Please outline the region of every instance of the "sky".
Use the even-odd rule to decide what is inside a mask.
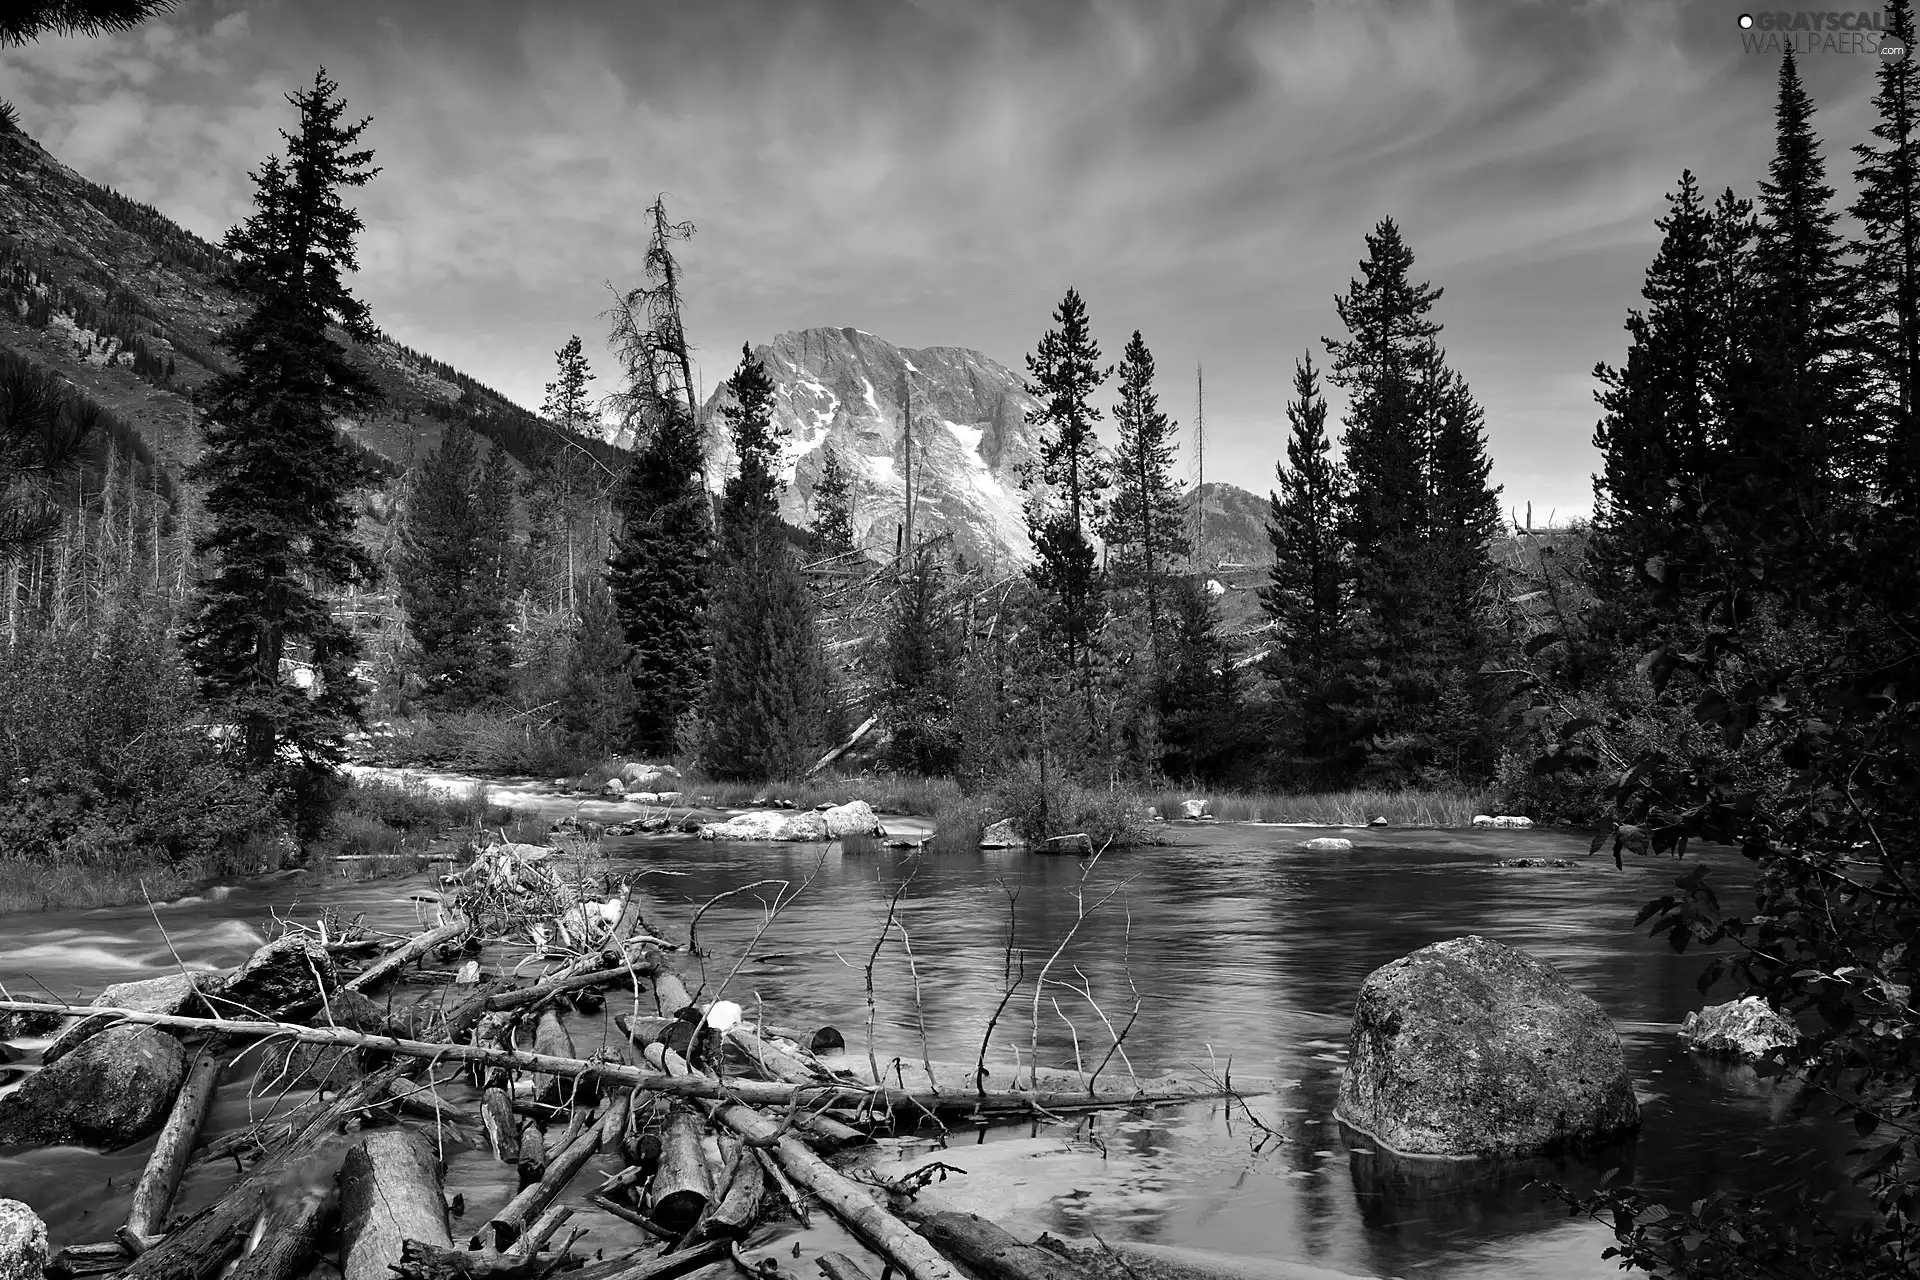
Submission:
[[[604,342],[609,288],[643,284],[644,209],[657,193],[698,230],[679,250],[699,374],[708,389],[736,367],[741,347],[796,328],[854,325],[904,347],[967,346],[1020,370],[1069,285],[1081,292],[1109,362],[1138,328],[1156,357],[1163,403],[1188,431],[1195,415],[1195,365],[1205,363],[1206,476],[1265,492],[1284,446],[1293,361],[1342,333],[1332,300],[1356,273],[1366,231],[1392,216],[1416,254],[1415,274],[1439,286],[1443,343],[1481,401],[1505,508],[1580,515],[1591,506],[1594,363],[1623,358],[1623,324],[1659,235],[1653,224],[1682,168],[1751,196],[1770,156],[1778,57],[1743,48],[1739,2],[1652,0],[552,0],[535,5],[492,0],[182,0],[174,13],[105,39],[53,37],[0,53],[0,94],[55,157],[215,240],[250,211],[249,171],[275,150],[294,116],[284,97],[325,67],[366,129],[382,173],[352,196],[366,223],[356,287],[386,331],[535,409],[566,337],[581,334],[605,392],[615,370]],[[1849,193],[1850,147],[1867,136],[1874,55],[1811,51],[1801,59],[1835,186]]]

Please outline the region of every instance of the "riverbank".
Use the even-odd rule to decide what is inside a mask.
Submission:
[[[494,777],[376,764],[350,764],[348,787],[329,837],[302,855],[290,843],[260,838],[222,854],[175,862],[134,851],[51,864],[0,858],[0,915],[166,901],[224,882],[242,881],[296,867],[349,882],[417,873],[438,858],[456,855],[481,830],[505,829],[513,839],[541,839],[549,822],[562,818],[610,825],[636,817],[636,804],[606,785],[620,776],[623,761],[609,760],[566,778]],[[1164,829],[1146,822],[1150,810],[1177,819],[1188,802],[1199,801],[1206,815],[1218,822],[1361,827],[1383,817],[1392,828],[1464,829],[1492,803],[1483,793],[1366,789],[1324,793],[1203,791],[1198,789],[1104,790],[1050,783],[1043,806],[1033,779],[1014,779],[988,796],[966,796],[951,779],[896,775],[859,775],[783,783],[752,784],[692,778],[678,781],[672,812],[712,811],[716,817],[754,807],[807,808],[864,800],[878,813],[924,820],[935,853],[972,852],[986,826],[1005,817],[1027,826],[1091,831],[1095,844],[1160,844]]]

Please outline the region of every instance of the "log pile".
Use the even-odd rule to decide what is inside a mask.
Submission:
[[[439,919],[404,938],[360,938],[321,923],[298,944],[338,965],[337,977],[271,1009],[227,1007],[210,995],[213,1015],[0,999],[0,1012],[157,1027],[181,1039],[191,1062],[116,1240],[69,1249],[51,1275],[121,1272],[130,1280],[217,1280],[292,1280],[311,1271],[317,1250],[337,1235],[344,1280],[539,1280],[565,1272],[584,1280],[649,1280],[712,1270],[793,1277],[775,1256],[748,1260],[741,1250],[779,1235],[778,1218],[826,1211],[870,1252],[823,1254],[817,1268],[830,1277],[1091,1277],[1086,1262],[1013,1240],[996,1226],[912,1212],[917,1186],[857,1179],[835,1168],[834,1153],[958,1117],[981,1123],[1208,1096],[1210,1088],[1076,1087],[1074,1080],[1032,1078],[1030,1087],[994,1090],[967,1070],[889,1081],[829,1066],[816,1050],[842,1040],[830,1027],[803,1037],[740,1021],[740,1006],[691,990],[679,964],[692,942],[675,944],[628,885],[569,883],[550,851],[500,844],[446,878]],[[228,1067],[261,1041],[337,1054],[350,1069],[247,1130],[209,1141],[203,1129]],[[451,1220],[443,1177],[452,1147],[486,1153],[520,1189],[505,1204]],[[230,1164],[236,1177],[223,1195],[191,1217],[169,1218],[176,1187],[191,1159]],[[370,998],[433,965],[468,960],[459,979],[405,1009]],[[621,1041],[581,1052],[563,1015],[618,1000]],[[597,1257],[576,1251],[578,1216],[594,1225]],[[582,1176],[595,1156],[619,1172]],[[259,1079],[225,1084],[266,1094]]]

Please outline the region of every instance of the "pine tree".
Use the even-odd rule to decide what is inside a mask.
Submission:
[[[395,563],[400,602],[407,613],[409,630],[420,653],[420,672],[429,687],[428,704],[443,709],[467,706],[504,693],[511,657],[502,567],[504,552],[499,506],[500,471],[481,464],[475,437],[462,423],[450,423],[438,449],[424,459],[410,482],[401,553]]]
[[[97,403],[71,393],[56,375],[13,353],[0,350],[0,567],[22,558],[57,532],[61,521],[61,510],[46,497],[47,485],[77,467],[98,435],[102,415]]]
[[[726,384],[727,401],[721,411],[728,424],[738,467],[725,483],[720,503],[718,549],[711,621],[712,663],[705,708],[703,764],[716,777],[763,780],[797,776],[819,754],[827,729],[828,677],[816,626],[814,601],[786,537],[779,513],[777,471],[782,435],[773,424],[773,383],[757,356],[743,346],[742,363]]]
[[[1036,468],[1028,475],[1027,523],[1037,556],[1028,576],[1048,600],[1047,622],[1059,641],[1063,662],[1084,700],[1087,733],[1095,732],[1092,664],[1095,632],[1103,610],[1103,586],[1090,531],[1101,515],[1101,500],[1110,479],[1094,429],[1102,414],[1091,399],[1111,370],[1102,370],[1083,301],[1071,287],[1053,316],[1055,324],[1025,361],[1031,378],[1025,389],[1040,401],[1040,408],[1027,414],[1027,422],[1041,427]]]
[[[171,12],[176,0],[12,0],[0,14],[0,48],[21,45],[49,33],[95,36],[128,30],[151,16]]]
[[[1275,625],[1276,643],[1265,669],[1280,687],[1280,748],[1283,758],[1310,784],[1329,784],[1351,768],[1345,718],[1331,709],[1343,700],[1336,684],[1341,664],[1349,658],[1348,585],[1342,522],[1348,497],[1346,475],[1331,457],[1326,428],[1327,407],[1310,352],[1295,363],[1294,398],[1285,407],[1290,427],[1285,462],[1275,464],[1279,490],[1271,492],[1267,530],[1275,558],[1261,594],[1264,610]]]
[[[359,646],[351,630],[334,616],[321,590],[370,582],[371,558],[356,541],[352,491],[367,479],[361,454],[334,427],[339,416],[367,413],[380,397],[377,387],[327,332],[335,322],[357,342],[376,339],[365,308],[342,279],[356,268],[354,241],[363,224],[339,194],[372,178],[371,151],[352,149],[368,121],[344,125],[337,84],[320,72],[310,89],[288,96],[300,115],[284,161],[273,156],[254,175],[256,212],[225,237],[246,312],[218,340],[234,367],[216,377],[203,399],[206,450],[190,474],[203,486],[210,529],[195,545],[213,568],[200,587],[189,635],[192,658],[207,697],[241,728],[241,760],[256,774],[273,769],[284,747],[299,756],[301,796],[315,802],[342,755],[342,734],[361,714],[360,692],[351,671]],[[313,697],[281,679],[280,663],[290,644],[303,644],[318,678]],[[304,832],[315,831],[321,805],[302,803]]]
[[[1153,358],[1137,329],[1125,347],[1120,365],[1120,401],[1113,412],[1119,435],[1113,466],[1114,492],[1102,529],[1113,584],[1137,592],[1146,606],[1149,638],[1157,654],[1163,634],[1161,606],[1168,578],[1189,553],[1185,510],[1172,470],[1176,425],[1160,410],[1153,384],[1155,369]]]
[[[651,283],[621,296],[612,311],[612,343],[623,366],[624,386],[611,400],[639,444],[613,495],[618,524],[608,568],[608,584],[625,639],[634,652],[629,667],[635,683],[633,745],[646,753],[672,753],[680,720],[696,708],[706,683],[710,656],[706,621],[713,539],[712,507],[705,490],[705,448],[694,405],[677,272],[669,241],[692,234],[690,224],[668,224],[661,199],[648,210],[652,226],[645,267]]]
[[[1199,575],[1187,575],[1171,580],[1169,634],[1166,656],[1158,680],[1161,769],[1169,778],[1219,781],[1231,771],[1240,745],[1240,691],[1232,651],[1222,633],[1218,605]]]
[[[1920,68],[1910,55],[1879,59],[1873,135],[1884,145],[1862,144],[1852,148],[1860,163],[1853,173],[1860,188],[1851,211],[1862,229],[1857,246],[1860,317],[1871,363],[1876,413],[1882,424],[1876,480],[1883,491],[1911,503],[1920,497]],[[1885,7],[1885,40],[1911,51],[1917,34],[1910,0],[1890,0]]]
[[[741,364],[725,385],[728,397],[719,412],[728,425],[738,466],[724,484],[716,515],[723,556],[735,555],[743,541],[758,534],[764,525],[779,523],[780,452],[787,434],[773,423],[775,385],[758,357],[743,343]]]
[[[1798,525],[1821,519],[1839,483],[1848,478],[1868,479],[1861,430],[1862,369],[1852,353],[1850,306],[1851,280],[1812,121],[1814,108],[1799,79],[1790,48],[1782,58],[1776,115],[1776,151],[1760,190],[1761,220],[1753,257],[1757,299],[1751,345],[1730,384],[1728,447],[1720,487],[1748,538],[1762,538],[1757,526],[1783,520]]]
[[[963,643],[939,563],[930,551],[922,548],[889,607],[884,638],[885,678],[882,700],[890,735],[882,759],[895,770],[931,776],[949,775],[959,763],[961,745],[956,721]]]
[[[853,519],[853,488],[851,478],[841,461],[839,453],[831,444],[824,444],[821,474],[815,484],[812,501],[813,519],[810,528],[815,554],[825,557],[843,555],[853,551],[855,546]]]
[[[583,352],[582,341],[578,335],[572,335],[555,354],[558,370],[557,380],[545,384],[545,395],[540,414],[564,438],[590,436],[596,418],[586,387],[594,378]]]
[[[1607,610],[1602,627],[1617,636],[1643,633],[1672,619],[1670,610],[1655,607],[1647,588],[1657,580],[1676,586],[1685,572],[1681,547],[1688,538],[1682,502],[1698,502],[1715,466],[1732,335],[1723,330],[1735,302],[1720,295],[1729,271],[1717,259],[1729,237],[1738,238],[1741,211],[1729,205],[1727,228],[1717,227],[1689,170],[1668,199],[1670,210],[1656,225],[1664,235],[1641,290],[1647,309],[1630,311],[1626,327],[1632,339],[1622,368],[1595,366],[1603,415],[1592,440],[1602,456],[1602,469],[1595,477],[1595,517],[1586,556],[1593,588]]]
[[[557,714],[575,749],[588,754],[607,754],[622,749],[631,726],[634,683],[627,667],[632,654],[623,637],[605,582],[595,576],[586,576],[581,582],[579,616],[571,633],[560,675]]]
[[[1354,646],[1344,672],[1353,700],[1347,709],[1353,727],[1373,741],[1367,767],[1377,781],[1433,783],[1438,733],[1452,733],[1448,691],[1479,641],[1474,597],[1484,583],[1487,564],[1484,540],[1498,521],[1493,491],[1487,489],[1482,416],[1463,380],[1447,366],[1430,312],[1442,291],[1409,278],[1414,257],[1390,218],[1369,235],[1362,275],[1335,304],[1350,337],[1326,343],[1334,358],[1332,377],[1349,395],[1343,450],[1352,485],[1343,528],[1352,570]]]

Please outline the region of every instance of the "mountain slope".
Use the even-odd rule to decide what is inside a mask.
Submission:
[[[1268,495],[1253,493],[1232,484],[1208,481],[1201,490],[1189,489],[1182,497],[1191,521],[1200,494],[1204,493],[1204,519],[1200,561],[1208,567],[1269,566],[1274,555],[1266,530],[1270,504]]]
[[[907,450],[906,403],[911,382],[913,476],[916,536],[951,534],[954,546],[974,561],[1011,568],[1031,560],[1017,470],[1032,454],[1036,432],[1024,419],[1037,405],[1015,373],[976,351],[952,347],[904,349],[851,327],[790,331],[755,349],[775,382],[775,424],[788,432],[782,471],[782,516],[802,527],[811,521],[813,494],[830,446],[855,479],[854,525],[862,546],[890,557],[905,515]],[[736,465],[720,409],[731,401],[723,383],[703,410],[709,442],[710,480],[716,490]]]
[[[164,466],[176,469],[193,457],[199,448],[193,397],[224,364],[213,341],[242,303],[227,281],[225,251],[186,231],[158,211],[80,177],[23,133],[0,126],[0,343],[64,375],[140,434]],[[446,422],[458,419],[523,462],[533,457],[545,433],[536,416],[464,374],[396,342],[350,347],[387,394],[387,403],[368,419],[340,423],[345,433],[369,451],[380,470],[392,476],[414,454],[436,447]]]

